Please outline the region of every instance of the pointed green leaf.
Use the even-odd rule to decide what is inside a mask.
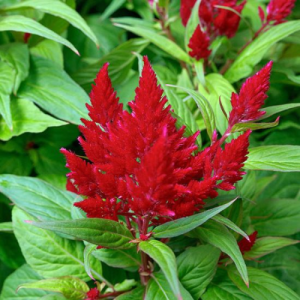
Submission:
[[[245,131],[249,129],[253,131],[254,130],[258,130],[272,128],[277,126],[279,122],[279,118],[277,118],[274,122],[266,123],[239,123],[234,125],[231,131],[232,133],[236,132]]]
[[[156,240],[152,240],[139,243],[139,249],[148,255],[159,265],[167,280],[173,292],[176,297],[180,298],[179,280],[178,279],[176,260],[175,256],[172,250],[168,246],[161,242]]]
[[[234,203],[235,200],[223,205],[194,215],[189,217],[182,218],[172,221],[166,223],[155,228],[154,227],[153,233],[156,238],[165,238],[178,236],[188,232],[201,225]]]
[[[2,222],[4,223],[0,223],[0,232],[13,232],[13,229],[12,222]]]
[[[270,107],[263,108],[263,111],[267,112],[258,120],[262,120],[267,118],[275,114],[288,110],[298,108],[300,107],[300,103],[288,103],[290,104],[285,104],[273,106],[268,106]]]

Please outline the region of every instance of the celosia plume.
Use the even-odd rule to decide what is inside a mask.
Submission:
[[[271,0],[267,7],[267,21],[269,22],[274,21],[275,26],[276,25],[286,21],[284,19],[290,15],[295,4],[295,0]]]
[[[202,58],[206,58],[210,56],[211,50],[208,49],[210,45],[210,40],[206,33],[201,30],[200,25],[198,25],[191,38],[189,42],[188,46],[191,50],[189,53],[190,56],[196,58],[194,59],[199,60]]]
[[[175,125],[176,121],[172,116],[162,89],[158,86],[156,76],[147,58],[145,56],[143,70],[136,93],[135,100],[129,104],[132,113],[123,110],[110,81],[106,64],[99,72],[91,93],[91,105],[87,105],[91,120],[82,120],[83,124],[79,127],[83,135],[79,140],[88,159],[87,161],[64,149],[60,150],[67,157],[67,165],[71,171],[68,175],[68,189],[78,194],[86,196],[84,200],[75,204],[87,213],[87,217],[112,219],[117,221],[119,215],[130,217],[148,217],[155,224],[190,215],[202,209],[205,199],[218,196],[217,189],[228,190],[234,189],[234,184],[241,179],[244,173],[241,169],[247,157],[249,130],[221,148],[221,141],[216,139],[211,146],[197,153],[198,148],[195,143],[198,133],[188,137],[184,137],[185,127],[177,129]],[[241,95],[245,92],[242,88]],[[250,105],[255,105],[249,100]]]
[[[249,236],[249,240],[248,240],[245,238],[241,239],[238,243],[238,245],[242,254],[251,250],[254,245],[255,244],[258,232],[256,231],[255,231],[250,235]]]
[[[93,288],[88,292],[87,293],[87,298],[84,300],[98,300],[100,295],[99,290],[97,288]]]

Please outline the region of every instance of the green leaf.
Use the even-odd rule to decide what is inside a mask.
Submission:
[[[249,285],[247,270],[243,257],[238,246],[237,242],[232,234],[228,230],[225,226],[216,222],[212,221],[208,221],[202,226],[197,228],[191,232],[192,236],[200,239],[205,242],[210,244],[218,248],[223,252],[227,254],[233,261],[242,278],[246,285]]]
[[[24,210],[28,213],[41,220],[62,220],[71,218],[71,214],[70,210],[76,196],[75,194],[58,189],[43,181],[35,178],[11,175],[0,175],[0,192],[9,197],[12,202],[20,208]]]
[[[266,123],[239,123],[234,125],[231,131],[232,133],[236,132],[245,131],[249,129],[253,131],[253,130],[257,130],[270,128],[275,127],[277,126],[279,122],[279,118],[277,118],[274,122]]]
[[[91,218],[87,219],[80,219],[67,221],[47,222],[33,222],[32,224],[37,227],[65,234],[73,237],[80,240],[83,240],[96,245],[100,245],[104,247],[116,249],[127,249],[135,246],[133,245],[135,244],[129,243],[133,238],[132,234],[126,227],[115,221],[105,219],[95,218]]]
[[[21,284],[34,282],[38,280],[42,279],[42,277],[32,270],[29,265],[26,264],[19,268],[6,279],[0,296],[1,300],[23,300],[27,299],[34,300],[39,300],[48,293],[40,290],[22,290],[16,293],[16,288]]]
[[[141,287],[138,287],[129,292],[122,294],[119,296],[114,299],[116,300],[139,300],[143,298],[144,292],[144,288],[140,286]]]
[[[155,31],[148,28],[142,27],[133,26],[129,26],[121,24],[115,24],[116,26],[124,29],[142,37],[148,40],[158,47],[160,48],[172,56],[184,62],[189,63],[191,62],[189,55],[181,48],[174,42],[167,38],[159,34]]]
[[[93,256],[95,257],[102,262],[103,262],[109,266],[116,268],[120,268],[125,269],[131,271],[137,271],[138,267],[141,265],[140,258],[135,248],[120,250],[122,249],[107,249],[103,248],[101,249],[97,249],[97,250],[93,252]]]
[[[262,146],[249,149],[248,159],[245,163],[244,168],[248,170],[266,170],[284,172],[300,172],[300,146],[282,145],[277,145],[275,146]]]
[[[237,233],[241,235],[247,239],[249,239],[248,235],[235,224],[235,223],[221,215],[217,215],[213,217],[213,221],[214,220],[219,223],[224,225],[231,229]]]
[[[11,44],[7,44],[0,47],[0,55],[1,59],[13,67],[15,71],[14,76],[15,77],[13,81],[13,92],[16,94],[21,82],[28,76],[29,66],[29,54],[28,47],[26,44],[16,43],[9,43]]]
[[[37,221],[32,216],[16,207],[14,207],[12,215],[14,231],[15,234],[24,256],[28,264],[37,272],[45,278],[49,278],[63,276],[68,276],[71,274],[83,280],[89,279],[85,271],[83,254],[84,250],[84,246],[82,242],[68,240],[59,236],[54,233],[40,229],[24,222],[28,220],[33,221]],[[94,275],[96,272],[92,271]]]
[[[174,294],[165,276],[161,273],[154,273],[152,278],[148,283],[145,296],[144,299],[147,300],[157,300],[155,299],[164,300],[174,300],[178,299]],[[191,295],[189,293],[179,282],[179,286],[181,295],[182,295],[182,299],[187,300],[191,300],[193,299]]]
[[[296,233],[300,231],[300,224],[299,220],[300,216],[300,208],[299,201],[295,200],[285,199],[279,199],[273,200],[262,202],[253,207],[251,211],[251,217],[254,228],[258,231],[260,236],[280,236],[291,235]]]
[[[297,244],[300,242],[298,241],[283,237],[263,237],[256,240],[254,245],[253,246],[250,251],[244,253],[244,259],[250,259],[250,260],[258,258],[266,255],[284,247],[292,245]]]
[[[9,11],[22,8],[27,8],[29,7],[61,18],[67,21],[75,27],[79,29],[95,43],[98,48],[99,46],[98,41],[95,35],[82,17],[73,9],[64,3],[60,1],[56,0],[52,0],[50,6],[49,0],[27,0],[5,9]]]
[[[179,283],[177,272],[176,259],[174,254],[172,250],[166,245],[159,241],[155,240],[152,240],[139,243],[139,249],[148,255],[159,265],[169,284],[172,290],[176,297],[181,298],[180,294]]]
[[[202,246],[193,247],[189,248],[178,256],[177,261],[178,269],[178,273],[179,279],[183,286],[190,292],[194,299],[199,299],[214,276],[217,268],[217,264],[219,260],[220,256],[220,251],[216,248],[210,245],[200,245]]]
[[[201,113],[205,123],[208,135],[209,135],[210,139],[212,139],[213,131],[214,131],[216,127],[215,122],[215,117],[212,109],[210,104],[206,98],[201,94],[200,93],[190,89],[178,86],[170,85],[166,85],[168,86],[177,88],[184,91],[193,98],[197,105]]]
[[[236,285],[240,290],[254,299],[267,300],[271,299],[278,300],[299,300],[299,296],[279,280],[266,272],[253,268],[248,268],[249,277],[250,281],[250,286],[246,287],[234,269],[230,269],[228,273],[230,278]]]
[[[273,106],[270,106],[262,109],[266,112],[259,120],[265,119],[275,114],[291,109],[299,108],[300,107],[300,103],[291,103],[287,104]]]
[[[37,133],[44,131],[47,127],[55,127],[65,125],[66,123],[62,121],[55,119],[52,117],[43,113],[42,111],[31,102],[27,100],[23,99],[12,99],[11,104],[11,113],[13,117],[12,124],[13,130],[11,131],[3,119],[0,119],[0,140],[6,141],[14,136],[18,136],[26,132],[30,132]]]
[[[19,15],[16,18],[16,15],[9,16],[5,16],[0,18],[0,31],[14,31],[34,34],[48,39],[53,40],[68,47],[77,54],[79,54],[76,48],[68,41],[54,32],[45,27],[39,23],[29,18]]]
[[[65,72],[55,65],[49,60],[39,57],[32,56],[30,76],[22,83],[18,93],[18,96],[34,102],[42,108],[57,117],[76,124],[80,124],[80,118],[87,118],[87,110],[84,104],[90,101],[87,95]]]
[[[101,16],[101,20],[104,20],[108,18],[116,11],[121,7],[122,7],[126,0],[112,0],[109,5],[102,14]]]
[[[153,229],[154,237],[159,238],[166,238],[178,236],[186,233],[192,230],[201,225],[234,203],[235,200],[223,205],[194,215],[189,217],[182,218],[172,221],[168,222]]]
[[[232,83],[237,81],[248,76],[252,73],[253,69],[261,60],[270,47],[279,41],[299,30],[300,30],[300,21],[290,21],[275,26],[263,33],[256,39],[252,42],[244,49],[225,74],[225,78]]]
[[[115,284],[112,290],[112,288],[107,289],[106,292],[114,292],[112,291],[123,292],[128,291],[135,287],[136,287],[137,283],[134,279],[125,279],[123,282]]]
[[[36,289],[45,291],[56,292],[63,294],[67,299],[80,300],[84,298],[89,290],[88,286],[85,282],[78,278],[71,276],[64,276],[62,277],[52,278],[19,285],[17,292],[23,288],[28,289]]]
[[[13,232],[13,229],[12,222],[2,222],[4,223],[0,223],[0,232]]]

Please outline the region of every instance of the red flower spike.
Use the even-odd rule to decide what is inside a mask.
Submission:
[[[265,21],[265,17],[266,19],[265,13],[261,6],[259,6],[258,9],[258,13],[262,23],[266,22]]]
[[[204,32],[201,29],[199,25],[198,25],[191,38],[189,42],[188,46],[191,50],[189,53],[190,56],[193,57],[197,60],[204,58],[204,59],[208,58],[211,52],[208,48],[210,44],[210,40],[208,35]]]
[[[245,238],[241,239],[238,243],[238,245],[242,254],[251,250],[254,245],[255,244],[258,232],[256,231],[255,231],[250,235],[249,236],[249,240],[248,240]]]
[[[98,289],[96,288],[91,288],[89,292],[87,292],[86,296],[88,297],[84,300],[97,300],[99,299],[100,293]]]
[[[267,21],[269,22],[274,21],[275,26],[276,25],[285,22],[285,18],[289,16],[291,13],[294,6],[296,0],[271,0],[267,7]]]
[[[242,86],[239,95],[233,93],[231,98],[232,110],[229,117],[229,126],[233,127],[232,126],[236,124],[256,120],[266,113],[262,111],[259,111],[267,97],[266,93],[270,86],[270,81],[269,83],[271,69],[273,64],[271,60],[264,68],[263,68],[253,76],[246,80],[246,81]]]
[[[192,8],[193,8],[196,2],[196,0],[181,0],[180,9],[180,14],[183,25],[186,26],[191,15]]]

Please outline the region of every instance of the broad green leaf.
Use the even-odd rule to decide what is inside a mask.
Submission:
[[[168,38],[161,35],[155,31],[148,28],[142,27],[133,26],[129,26],[121,24],[114,24],[117,26],[131,32],[144,38],[148,40],[158,47],[160,48],[172,56],[184,62],[189,63],[191,62],[189,55],[181,48],[174,42],[169,39]]]
[[[169,85],[167,86],[174,87],[180,89],[184,91],[190,95],[196,103],[201,113],[204,120],[209,137],[212,138],[213,132],[216,128],[215,119],[214,113],[210,104],[206,98],[201,94],[200,93],[190,89],[178,86]]]
[[[219,215],[217,215],[213,217],[213,221],[214,220],[219,223],[224,225],[231,229],[237,233],[241,235],[247,239],[249,239],[247,234],[242,230],[233,222],[229,219],[224,217],[225,216]]]
[[[98,46],[98,41],[96,37],[90,28],[86,23],[84,19],[73,9],[64,3],[60,1],[56,0],[52,0],[51,3],[47,0],[27,0],[15,5],[8,8],[5,10],[13,10],[23,8],[27,8],[29,7],[61,18],[67,21],[75,27],[82,31],[85,34]]]
[[[141,264],[140,260],[140,256],[135,248],[127,249],[107,249],[103,248],[101,249],[97,249],[97,250],[93,252],[93,256],[95,257],[102,262],[112,267],[116,268],[120,268],[132,271],[137,271],[138,268]]]
[[[132,52],[140,53],[149,43],[149,42],[143,39],[132,39],[117,47],[98,61],[84,68],[77,71],[76,73],[72,74],[72,78],[81,86],[85,88],[86,90],[90,90],[92,84],[97,74],[104,63],[110,62],[109,69],[108,67],[110,77],[114,85],[122,83],[126,80],[131,69],[133,62],[136,57]]]
[[[139,243],[139,249],[148,255],[159,265],[169,284],[172,290],[176,297],[180,298],[180,293],[178,276],[177,272],[176,259],[174,254],[172,250],[168,246],[161,242],[156,240],[152,240]]]
[[[27,177],[11,175],[0,175],[0,192],[9,197],[12,202],[20,208],[24,210],[28,213],[41,220],[62,220],[71,218],[71,207],[76,195],[72,193],[58,189],[43,181],[36,178]]]
[[[19,15],[16,18],[15,14],[10,16],[5,16],[0,18],[0,31],[14,31],[34,34],[48,39],[53,40],[68,47],[77,54],[79,54],[76,48],[68,41],[54,32],[45,27],[39,23],[29,18]]]
[[[240,290],[254,299],[267,300],[299,300],[299,296],[282,282],[268,273],[258,269],[252,268],[248,268],[249,277],[250,281],[250,286],[248,287],[245,286],[235,270],[231,268],[228,273],[230,278],[236,285]]]
[[[63,276],[68,276],[71,274],[83,280],[87,280],[89,278],[85,272],[83,255],[84,249],[83,243],[79,241],[73,241],[62,238],[54,233],[36,227],[31,224],[25,223],[25,221],[37,221],[33,217],[20,209],[16,207],[14,207],[12,216],[14,231],[23,254],[28,264],[37,272],[45,278],[49,278]]]
[[[83,240],[96,245],[100,245],[104,247],[116,249],[127,249],[135,246],[133,245],[135,244],[129,243],[133,238],[131,232],[123,225],[115,221],[105,219],[95,218],[90,218],[86,219],[80,219],[67,221],[45,222],[33,222],[32,224],[37,227],[65,234],[73,237],[80,240]]]
[[[300,208],[299,201],[295,200],[285,199],[276,199],[262,202],[253,207],[251,211],[251,217],[254,228],[258,231],[260,236],[285,236],[294,234],[300,231],[300,224],[299,220],[300,216]]]
[[[300,172],[300,146],[282,145],[278,145],[274,146],[262,146],[249,149],[248,159],[245,163],[244,168],[248,170],[266,170],[284,172]]]
[[[89,288],[87,284],[79,278],[71,276],[65,276],[61,277],[53,278],[41,280],[29,283],[22,284],[18,286],[17,292],[22,289],[36,289],[40,290],[60,293],[64,295],[68,299],[76,300],[80,300],[84,298],[89,290]]]
[[[123,292],[128,291],[136,287],[137,283],[134,279],[125,279],[123,282],[115,284],[113,288],[109,288],[105,291],[108,292],[114,292],[112,291]]]
[[[0,232],[13,232],[13,227],[12,222],[2,222],[4,223],[0,223]]]
[[[177,257],[178,273],[179,279],[183,286],[190,292],[194,299],[199,299],[205,290],[207,286],[211,281],[215,274],[217,266],[220,256],[220,251],[216,248],[210,245],[200,245],[202,246],[193,247],[189,248]]]
[[[15,70],[8,64],[4,62],[0,61],[0,113],[10,130],[13,130],[12,117],[10,104],[11,100],[10,99],[10,94],[12,93],[14,82],[15,74]]]
[[[225,74],[225,78],[229,80],[232,83],[237,81],[248,76],[252,73],[253,69],[261,60],[270,47],[279,41],[290,35],[295,32],[300,30],[300,21],[290,21],[275,26],[263,33],[246,47],[237,58]]]
[[[284,104],[282,105],[270,106],[262,109],[266,112],[260,119],[260,120],[265,119],[275,114],[291,109],[299,108],[300,107],[300,103],[291,103],[289,104]]]
[[[126,0],[112,0],[109,5],[102,14],[101,16],[101,20],[104,20],[108,18],[116,11],[121,7],[122,7]]]
[[[245,251],[244,258],[247,259],[255,259],[266,255],[284,247],[292,245],[297,244],[300,242],[298,241],[283,237],[263,237],[256,240],[254,245],[253,246],[250,251],[246,252]]]
[[[249,285],[249,283],[246,265],[237,243],[234,237],[228,230],[225,226],[216,222],[212,221],[208,221],[202,226],[195,229],[191,232],[192,236],[200,239],[205,242],[210,244],[218,248],[232,259],[235,264],[237,269],[246,285]]]
[[[145,300],[157,300],[155,299],[164,300],[176,300],[178,299],[174,294],[165,276],[161,273],[154,273],[151,280],[149,281],[146,289],[146,293],[144,297]],[[193,299],[189,292],[182,286],[180,282],[179,283],[179,287],[182,298],[182,299],[187,300],[191,300]]]
[[[26,44],[18,43],[9,43],[11,44],[7,44],[0,47],[0,58],[7,63],[13,67],[15,71],[14,76],[15,74],[15,77],[13,81],[14,86],[13,87],[13,92],[16,94],[19,87],[22,81],[28,76],[29,66],[29,54],[28,47]]]
[[[13,117],[12,124],[13,130],[11,131],[3,119],[0,119],[0,140],[6,141],[14,136],[18,136],[26,132],[31,132],[36,133],[43,132],[46,128],[51,127],[55,127],[65,125],[66,123],[62,121],[55,119],[52,117],[43,113],[40,109],[31,102],[25,99],[12,99],[11,104],[11,113]]]
[[[115,300],[139,300],[143,298],[144,292],[144,288],[140,286],[131,291],[120,295],[121,296],[116,297]]]
[[[20,290],[17,294],[16,291],[17,287],[22,284],[34,282],[43,278],[35,272],[30,266],[26,264],[20,267],[5,280],[3,288],[0,297],[1,300],[23,300],[27,299],[34,300],[39,300],[48,293],[44,291],[38,290],[24,290],[26,289]]]
[[[80,118],[87,118],[87,110],[84,104],[90,101],[86,93],[62,70],[51,61],[40,57],[32,56],[30,74],[26,80],[22,84],[17,95],[20,97],[34,102],[42,108],[57,117],[76,124],[80,124]]]
[[[277,126],[279,122],[279,118],[277,118],[274,122],[266,123],[239,123],[234,125],[231,131],[232,133],[236,132],[245,131],[249,129],[253,131],[254,130],[266,129],[270,128],[275,127]]]
[[[234,203],[235,200],[223,205],[194,215],[189,217],[182,218],[172,221],[168,222],[153,229],[154,237],[159,238],[165,238],[178,236],[186,233],[192,230],[201,225]]]

